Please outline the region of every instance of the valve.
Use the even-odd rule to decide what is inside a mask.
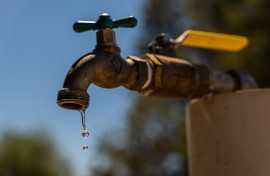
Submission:
[[[137,20],[135,17],[131,16],[121,19],[116,20],[112,20],[109,14],[105,13],[104,13],[100,15],[98,20],[96,21],[77,21],[73,26],[74,31],[79,32],[77,33],[82,32],[90,30],[97,30],[107,28],[113,29],[114,28],[123,27],[132,28],[136,26],[137,24]]]
[[[151,41],[148,45],[149,51],[150,53],[163,55],[171,57],[177,57],[177,53],[176,50],[177,46],[177,42],[167,33],[161,33],[155,37],[153,41]]]
[[[245,48],[248,44],[248,37],[233,35],[225,34],[209,32],[191,30],[187,30],[176,38],[176,39],[171,38],[168,34],[164,33],[157,35],[153,41],[148,44],[150,45],[148,45],[150,53],[158,54],[173,57],[177,57],[176,54],[176,50],[180,45],[202,48],[206,49],[219,50],[224,51],[237,52]]]

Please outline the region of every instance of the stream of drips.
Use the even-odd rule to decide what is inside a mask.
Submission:
[[[82,125],[83,129],[81,135],[86,139],[89,135],[89,133],[87,129],[86,130],[85,117],[85,111],[83,110],[79,110],[79,111],[81,115]],[[83,145],[83,150],[88,150],[88,146],[87,145]]]

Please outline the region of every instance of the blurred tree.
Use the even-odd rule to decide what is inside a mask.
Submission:
[[[68,167],[67,162],[62,159],[59,154],[55,149],[53,145],[51,140],[47,137],[43,135],[36,135],[38,134],[31,135],[27,135],[11,133],[7,133],[2,136],[0,143],[0,175],[3,176],[60,176],[64,175],[67,176],[71,175],[71,169]]]
[[[270,1],[266,0],[229,0],[225,1],[209,0],[190,0],[188,5],[189,15],[193,21],[193,28],[201,30],[225,33],[241,35],[247,36],[250,40],[250,45],[244,50],[239,53],[233,53],[205,51],[200,53],[198,57],[207,58],[210,62],[210,67],[213,69],[223,70],[232,69],[240,69],[249,73],[255,77],[261,87],[266,87],[270,86],[270,74],[268,66],[270,63],[269,54],[270,48],[270,18],[269,13]]]
[[[183,113],[184,111],[182,103],[176,100],[142,97],[144,98],[138,98],[128,115],[128,119],[127,128],[122,138],[119,133],[114,137],[110,134],[102,139],[99,147],[100,153],[104,155],[104,159],[108,165],[102,168],[98,167],[93,169],[93,175],[112,175],[123,176],[127,175],[142,176],[152,175],[161,176],[177,176],[186,175],[186,156],[185,133]],[[119,141],[120,137],[123,141]]]
[[[155,36],[161,33],[167,33],[171,35],[171,37],[176,37],[182,32],[187,29],[190,24],[189,17],[187,16],[186,5],[186,0],[179,1],[175,0],[150,0],[146,2],[143,11],[144,17],[143,21],[139,21],[144,23],[143,33],[142,33],[137,45],[138,51],[141,54],[148,52],[147,46],[150,41],[154,39]]]

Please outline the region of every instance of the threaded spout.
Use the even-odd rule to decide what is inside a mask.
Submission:
[[[64,88],[58,92],[57,100],[57,104],[61,107],[66,109],[75,110],[85,110],[88,108],[89,104],[90,97],[88,93],[84,91],[68,90],[70,89]]]
[[[145,82],[147,78],[142,79],[142,76],[140,76],[138,71],[142,67],[147,67],[145,62],[141,63],[137,63],[131,59],[125,59],[121,58],[119,54],[113,54],[109,52],[101,51],[93,51],[95,52],[86,55],[77,60],[72,66],[69,70],[67,74],[64,82],[63,87],[58,93],[57,100],[57,104],[61,107],[72,110],[85,110],[88,106],[90,97],[87,92],[88,88],[92,83],[100,87],[105,88],[114,88],[120,86],[124,86],[130,89],[135,90],[139,90]]]

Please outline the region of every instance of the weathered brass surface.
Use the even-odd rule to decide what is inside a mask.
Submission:
[[[150,50],[152,52],[141,57],[130,56],[124,60],[120,54],[120,49],[117,45],[114,31],[112,29],[117,21],[117,27],[133,27],[136,21],[134,17],[130,17],[120,20],[112,21],[107,13],[99,18],[99,23],[93,22],[86,23],[84,22],[74,24],[74,30],[81,32],[92,29],[98,29],[96,34],[97,44],[93,51],[83,56],[75,62],[69,70],[64,81],[63,88],[58,92],[57,101],[58,105],[64,108],[74,110],[85,110],[89,105],[90,96],[87,92],[88,87],[93,84],[103,88],[114,88],[119,86],[123,86],[131,90],[135,90],[146,96],[154,96],[176,98],[191,98],[200,97],[209,93],[214,93],[227,92],[242,89],[257,87],[256,82],[247,75],[241,72],[234,72],[222,73],[210,72],[206,66],[193,64],[183,59],[176,58],[175,48],[177,47],[177,41],[172,40],[164,35],[157,36]],[[219,42],[226,40],[219,38],[222,36],[212,34],[205,38],[205,33],[198,33],[203,35],[202,40],[218,39],[217,45],[221,45]],[[199,36],[192,31],[182,40],[194,42],[190,37],[195,39]],[[228,42],[223,48],[229,49]],[[203,46],[213,48],[208,43]],[[132,25],[127,23],[132,21]]]
[[[130,57],[124,60],[120,55],[120,50],[115,42],[115,35],[112,29],[108,28],[104,29],[100,29],[97,33],[97,42],[96,49],[92,52],[82,57],[74,63],[68,72],[65,79],[62,90],[58,94],[57,102],[61,107],[69,109],[87,109],[89,102],[89,97],[87,90],[91,83],[104,88],[112,88],[120,86],[123,86],[129,89],[138,91],[146,95],[150,95],[166,97],[183,98],[201,96],[209,91],[209,72],[206,66],[202,66],[194,65],[184,60],[160,55],[147,54],[139,59],[137,59]],[[151,70],[153,73],[151,78],[148,77],[148,71],[147,63],[151,66]],[[142,88],[150,78],[152,80],[146,88]]]
[[[169,57],[160,55],[148,54],[141,57],[151,63],[153,70],[152,83],[145,89],[139,91],[143,94],[146,95],[175,98],[190,98],[199,97],[204,95],[208,93],[210,89],[209,71],[207,67],[202,65],[196,65],[182,59]]]

